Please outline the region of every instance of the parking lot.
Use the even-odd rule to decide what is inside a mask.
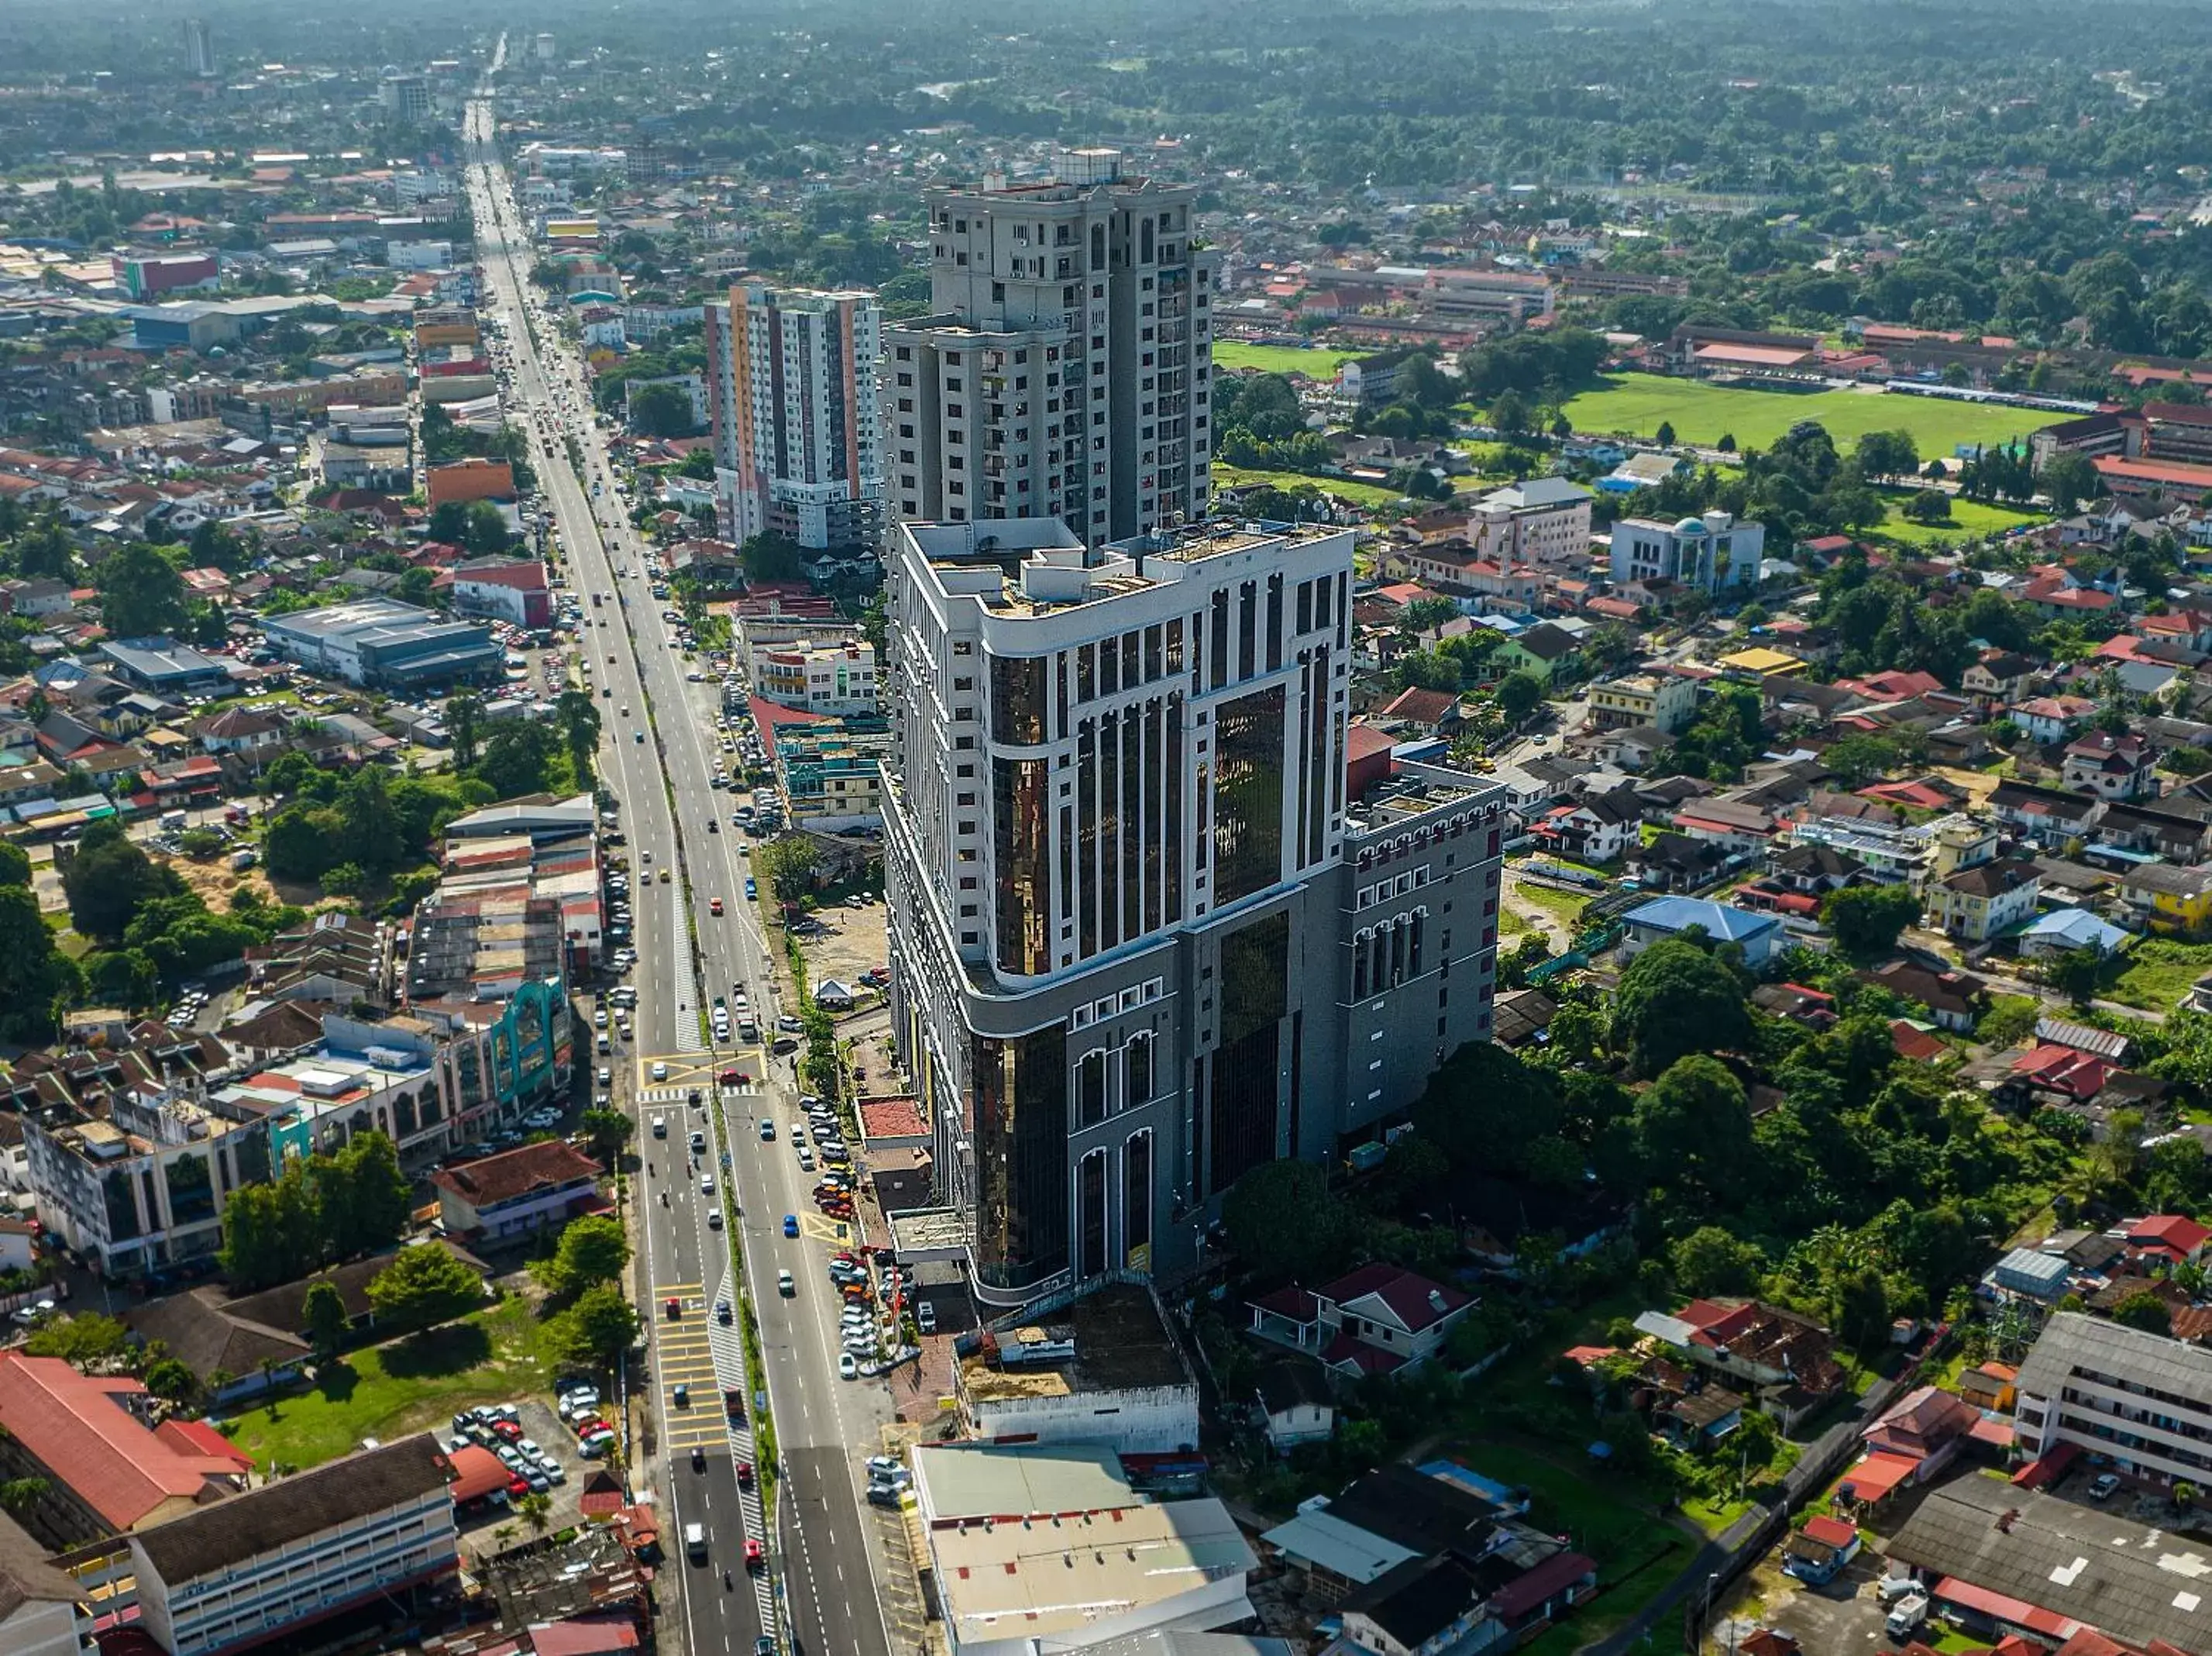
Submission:
[[[528,1489],[545,1495],[549,1501],[548,1530],[558,1529],[580,1520],[578,1501],[591,1472],[606,1461],[580,1453],[577,1438],[549,1398],[526,1397],[473,1411],[471,1416],[513,1409],[512,1434],[502,1434],[483,1418],[466,1418],[467,1433],[448,1430],[441,1435],[449,1451],[471,1445],[507,1452],[500,1458],[511,1473],[526,1474],[534,1469],[521,1444],[533,1445],[539,1452]],[[522,1523],[515,1506],[520,1498],[510,1482],[504,1497],[468,1503],[456,1513],[464,1531]]]

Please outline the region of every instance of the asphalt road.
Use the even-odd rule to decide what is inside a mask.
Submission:
[[[651,1299],[651,1376],[655,1428],[640,1468],[664,1489],[663,1524],[690,1652],[746,1656],[763,1630],[823,1656],[891,1656],[876,1571],[884,1567],[879,1532],[863,1500],[863,1464],[892,1411],[882,1383],[838,1379],[840,1302],[823,1269],[836,1240],[810,1201],[813,1177],[799,1170],[791,1128],[799,1113],[786,1062],[758,1048],[710,1047],[705,1014],[714,996],[744,984],[766,1034],[777,1013],[760,917],[744,896],[744,843],[726,821],[733,799],[713,786],[718,685],[697,684],[647,590],[648,548],[620,517],[614,482],[574,353],[533,310],[526,275],[534,255],[504,173],[492,151],[489,106],[471,105],[469,180],[488,307],[507,319],[514,399],[538,448],[535,465],[585,608],[581,639],[604,721],[603,777],[619,797],[631,855],[635,948],[634,1041],[599,1062],[627,1067],[648,1177],[637,1184]],[[744,1383],[739,1334],[714,1318],[717,1300],[738,1300],[741,1285],[756,1309],[781,1458],[776,1537],[764,1535],[757,1492],[739,1489],[735,1464],[753,1455],[748,1427],[722,1418],[720,1388]],[[683,1530],[693,1522],[708,1527],[709,1567],[681,1563]],[[707,1104],[724,1069],[738,1069],[749,1084],[719,1091],[727,1138],[720,1143]],[[768,1543],[769,1570],[748,1581],[742,1554],[747,1537]],[[575,435],[586,455],[584,478],[568,464],[563,435]],[[695,1171],[686,1148],[692,1130],[706,1134],[707,1154]],[[778,1269],[793,1272],[795,1294],[777,1293]],[[783,1237],[784,1215],[799,1215],[801,1236]],[[742,1238],[744,1284],[728,1245]],[[779,1626],[771,1596],[781,1596],[788,1619]],[[776,1123],[774,1141],[759,1138],[762,1120]]]

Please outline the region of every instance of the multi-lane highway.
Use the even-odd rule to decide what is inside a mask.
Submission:
[[[495,149],[490,100],[479,97],[468,111],[469,183],[486,307],[506,320],[512,395],[532,437],[536,470],[584,607],[580,641],[605,723],[603,779],[619,797],[630,855],[638,999],[631,1042],[597,1062],[622,1068],[649,1175],[635,1185],[648,1303],[653,1429],[633,1472],[663,1490],[663,1527],[690,1652],[748,1656],[763,1634],[808,1656],[891,1656],[878,1576],[884,1563],[862,1468],[891,1411],[881,1384],[838,1379],[840,1302],[823,1271],[832,1245],[795,1156],[798,1109],[786,1066],[761,1049],[710,1046],[706,1008],[743,984],[766,1032],[778,1013],[760,917],[744,899],[745,847],[726,821],[730,796],[714,788],[718,685],[699,684],[647,588],[651,551],[626,522],[579,360],[539,308],[526,277],[532,257],[526,230]],[[754,1459],[751,1397],[739,1422],[724,1417],[722,1389],[744,1384],[739,1325],[716,1320],[718,1300],[754,1306],[778,1446],[773,1536],[763,1531],[759,1480],[743,1489],[738,1464]],[[708,1563],[684,1562],[683,1534],[695,1522],[708,1531]],[[764,1543],[768,1568],[750,1575],[744,1560],[747,1539]],[[734,1068],[748,1084],[720,1090],[716,1076]],[[799,1215],[801,1236],[784,1236],[784,1215]],[[792,1271],[795,1294],[778,1293],[780,1269]],[[585,459],[580,478],[568,453],[573,437]],[[689,1153],[693,1132],[704,1134],[704,1155]]]

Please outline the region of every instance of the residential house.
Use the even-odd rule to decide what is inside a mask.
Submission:
[[[1713,878],[1728,858],[1728,853],[1717,844],[1669,831],[1662,831],[1647,843],[1629,846],[1625,856],[1639,890],[1661,893],[1694,891]]]
[[[2068,740],[2081,726],[2096,715],[2096,703],[2080,697],[2056,696],[2036,697],[2010,705],[2007,714],[2008,719],[2038,745],[2048,746]]]
[[[2202,1263],[2208,1241],[2212,1241],[2212,1229],[2184,1215],[2157,1215],[2130,1221],[2123,1227],[2130,1257],[2160,1269]]]
[[[1832,1355],[1832,1340],[1827,1330],[1807,1318],[1753,1300],[1696,1300],[1674,1314],[1645,1312],[1635,1320],[1638,1330],[1656,1337],[1683,1357],[1747,1390],[1787,1429],[1842,1391],[1848,1385],[1847,1376]]]
[[[2120,898],[2152,930],[2196,933],[2212,922],[2212,867],[2180,868],[2163,863],[2142,863],[2126,868],[2120,878]]]
[[[1741,949],[1745,965],[1755,971],[1762,969],[1784,946],[1786,937],[1778,917],[1755,913],[1729,904],[1685,897],[1664,896],[1640,904],[1622,916],[1626,930],[1619,949],[1624,964],[1656,942],[1698,929],[1717,944],[1732,944]]]
[[[1410,723],[1426,734],[1448,735],[1458,729],[1462,721],[1459,697],[1447,691],[1413,687],[1405,690],[1372,715],[1378,720],[1397,720]]]
[[[1860,1435],[1873,1453],[1893,1455],[1916,1463],[1915,1482],[1925,1482],[1954,1459],[1981,1418],[1978,1411],[1954,1393],[1926,1384],[1913,1390],[1861,1431]]]
[[[1260,1369],[1255,1389],[1256,1411],[1271,1446],[1282,1455],[1304,1444],[1328,1441],[1334,1434],[1335,1422],[1334,1400],[1323,1371],[1313,1363],[1296,1359],[1284,1359],[1268,1362]]]
[[[2023,700],[2039,669],[2034,661],[2016,653],[1992,648],[1964,670],[1960,681],[1960,688],[1975,697],[1984,712]]]
[[[1577,642],[1571,634],[1547,621],[1510,636],[1492,656],[1492,662],[1507,673],[1527,672],[1554,687],[1571,676],[1579,659]]]
[[[1328,1369],[1352,1376],[1391,1373],[1421,1363],[1439,1351],[1449,1332],[1477,1304],[1470,1296],[1394,1266],[1366,1266],[1312,1291],[1291,1286],[1249,1303],[1250,1332],[1316,1357]]]
[[[1633,792],[1623,789],[1604,794],[1592,794],[1540,815],[1530,825],[1529,833],[1545,850],[1586,863],[1602,864],[1615,861],[1639,843],[1641,832],[1641,806]]]
[[[1685,835],[1718,844],[1733,853],[1761,851],[1771,842],[1777,826],[1773,814],[1765,807],[1741,798],[1701,798],[1684,806],[1672,819],[1672,825]]]
[[[1929,882],[1923,892],[1923,916],[1926,923],[1966,942],[1984,942],[2033,915],[2042,888],[2041,877],[2028,865],[2011,861],[1985,863],[1963,868]]]
[[[2089,837],[2102,811],[2099,801],[2090,796],[2007,779],[1990,794],[1985,807],[1993,818],[2016,836],[2052,850],[2062,849],[2069,841]]]
[[[2129,799],[2157,793],[2158,783],[2154,770],[2155,752],[2142,737],[2131,732],[2118,734],[2101,729],[2087,734],[2066,746],[2061,774],[2067,787],[2107,800]]]

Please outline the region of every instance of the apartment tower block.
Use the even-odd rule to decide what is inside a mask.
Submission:
[[[1207,509],[1212,254],[1194,248],[1191,221],[1197,190],[1123,175],[1117,150],[1063,150],[1051,181],[1013,185],[988,175],[978,187],[928,191],[933,315],[887,328],[884,393],[893,512],[909,522],[1053,516],[1090,545],[1200,520]]]
[[[704,307],[708,400],[720,527],[734,541],[771,532],[811,549],[875,546],[880,536],[884,490],[876,364],[882,348],[881,313],[872,294],[782,289],[751,283],[731,289],[727,300]]]

